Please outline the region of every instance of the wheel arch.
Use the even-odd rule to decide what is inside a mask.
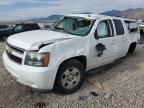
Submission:
[[[137,42],[132,42],[129,47],[130,47],[137,44]]]
[[[70,60],[74,60],[73,59],[80,61],[83,65],[86,71],[87,65],[87,57],[84,55],[79,55],[81,56],[77,56],[65,59],[64,61],[60,63],[60,66],[59,64],[56,75],[57,78],[58,72],[59,70],[62,65],[66,62]],[[55,86],[56,79],[55,78],[54,85]]]
[[[137,43],[138,42],[132,42],[129,46],[128,53],[132,53],[136,47]]]
[[[87,60],[86,56],[82,55],[80,56],[78,56],[66,59],[59,65],[56,75],[56,78],[55,79],[53,88],[56,90],[56,84],[58,79],[59,71],[60,68],[63,64],[64,66],[64,63],[68,62],[70,60],[77,60],[81,63],[82,63],[86,71],[87,64]]]
[[[81,56],[77,56],[65,59],[63,62],[62,61],[58,68],[58,71],[61,66],[62,65],[69,60],[75,59],[76,60],[80,61],[83,65],[85,68],[86,70],[87,66],[87,57],[84,55],[79,55]]]

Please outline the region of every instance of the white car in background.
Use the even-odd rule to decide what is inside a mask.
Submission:
[[[116,17],[104,16],[92,14],[71,14],[67,15],[56,24],[48,30],[38,30],[27,32],[21,33],[11,36],[8,38],[5,52],[3,54],[3,58],[4,64],[7,69],[12,75],[16,80],[25,85],[29,86],[33,88],[45,90],[49,89],[50,90],[54,89],[59,91],[59,92],[68,94],[77,91],[81,86],[84,80],[85,73],[93,69],[95,69],[114,62],[118,59],[124,57],[129,53],[133,53],[140,38],[140,35],[138,31],[138,23],[134,20]]]
[[[141,35],[144,35],[144,23],[143,23],[139,25]]]
[[[144,20],[138,20],[140,30],[140,34],[142,35],[143,38],[144,32]]]

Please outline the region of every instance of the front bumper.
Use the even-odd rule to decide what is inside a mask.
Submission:
[[[57,70],[55,68],[41,67],[35,67],[29,66],[18,64],[9,59],[9,58],[6,53],[5,51],[3,54],[3,58],[4,64],[6,68],[17,81],[27,86],[37,89],[48,90],[52,90],[54,85],[56,74]]]

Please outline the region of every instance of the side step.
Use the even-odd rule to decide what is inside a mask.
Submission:
[[[125,57],[123,57],[121,58],[116,60],[112,63],[105,65],[104,66],[93,69],[86,72],[87,75],[94,75],[99,74],[106,70],[107,70],[116,65],[122,62]]]

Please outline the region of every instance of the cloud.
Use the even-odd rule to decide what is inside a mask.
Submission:
[[[49,2],[57,2],[59,0],[0,0],[0,5],[11,5],[17,3],[25,2],[30,3],[41,3],[46,2],[44,3]]]
[[[109,10],[114,9],[118,9],[122,10],[126,9],[131,8],[143,7],[144,5],[144,0],[109,0],[74,0],[1,0],[0,5],[5,5],[23,2],[34,3],[40,3],[44,2],[48,3],[52,2],[53,3],[59,3],[60,5],[49,6],[41,7],[32,8],[24,9],[21,8],[14,11],[11,11],[7,13],[3,12],[0,13],[0,20],[10,20],[23,19],[27,18],[42,17],[48,16],[52,14],[63,14],[79,12],[89,12],[98,13]]]

